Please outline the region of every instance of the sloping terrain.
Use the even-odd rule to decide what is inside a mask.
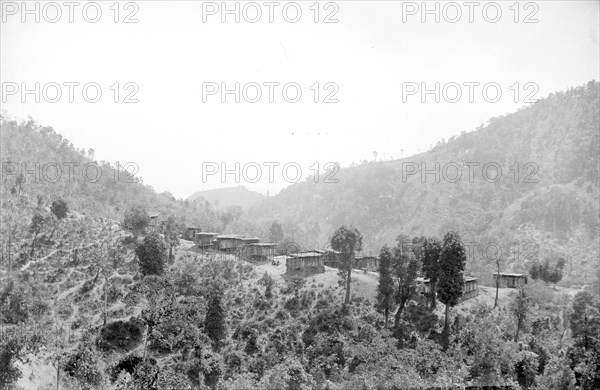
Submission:
[[[412,236],[426,235],[440,237],[450,230],[457,230],[466,242],[478,243],[479,247],[469,261],[469,269],[481,278],[490,279],[494,264],[493,255],[484,256],[482,249],[490,242],[501,247],[506,270],[524,271],[535,261],[564,256],[568,265],[564,282],[571,284],[589,284],[598,276],[600,191],[598,185],[599,114],[599,82],[591,82],[584,86],[554,94],[514,113],[493,119],[476,130],[443,140],[430,151],[400,160],[368,163],[360,166],[341,169],[336,176],[338,183],[315,183],[311,180],[293,185],[251,209],[248,217],[257,221],[283,220],[296,227],[295,240],[304,246],[326,243],[335,229],[342,224],[353,224],[364,235],[365,254],[377,254],[383,244],[393,244],[400,233]],[[463,174],[457,179],[458,169]]]

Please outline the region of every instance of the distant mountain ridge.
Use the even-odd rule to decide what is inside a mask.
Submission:
[[[599,82],[592,81],[585,85],[554,94],[514,113],[491,119],[485,126],[442,142],[428,152],[395,161],[373,162],[339,170],[337,184],[315,183],[310,179],[291,186],[251,208],[247,217],[254,221],[283,220],[295,229],[295,240],[305,246],[326,245],[334,230],[341,225],[355,225],[364,235],[365,253],[376,255],[383,244],[394,245],[398,234],[442,236],[448,230],[458,230],[464,240],[482,248],[491,242],[499,245],[505,258],[505,269],[524,272],[535,259],[560,256],[567,258],[567,283],[590,283],[598,274],[599,200],[598,172],[599,128]],[[491,257],[475,250],[468,270],[485,279],[490,279],[493,268]],[[438,174],[408,174],[415,169],[435,170],[439,162]],[[499,179],[494,178],[495,166],[503,169]],[[462,177],[453,183],[458,167],[462,172]],[[469,175],[470,165],[474,171],[472,181]],[[485,177],[482,169],[485,165],[488,169]]]
[[[243,208],[246,208],[266,198],[266,196],[257,192],[249,190],[242,185],[234,187],[220,188],[200,191],[196,192],[187,198],[190,201],[194,201],[201,198],[211,203],[218,208],[226,208],[232,206],[239,206]]]

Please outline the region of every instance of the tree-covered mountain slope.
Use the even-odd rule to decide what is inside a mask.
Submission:
[[[398,234],[442,236],[448,230],[458,230],[465,241],[472,242],[473,252],[468,266],[478,276],[488,280],[493,269],[494,249],[487,243],[495,243],[501,247],[506,270],[522,271],[537,259],[560,256],[567,260],[566,283],[586,284],[594,280],[598,272],[599,202],[598,172],[599,128],[599,83],[594,81],[583,86],[556,93],[516,112],[492,119],[476,130],[440,142],[428,152],[394,161],[374,161],[355,167],[341,169],[335,176],[337,183],[315,183],[312,178],[289,187],[276,196],[268,198],[250,210],[249,217],[256,221],[283,220],[298,228],[297,240],[304,246],[326,244],[333,230],[344,224],[353,224],[364,234],[366,253],[377,254],[381,245],[394,242]],[[487,256],[482,253],[488,247]]]

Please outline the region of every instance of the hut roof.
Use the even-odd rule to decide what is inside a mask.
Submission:
[[[317,257],[321,257],[324,255],[323,254],[316,251],[307,251],[309,252],[305,252],[290,254],[291,257],[296,258],[306,258]]]
[[[230,239],[241,240],[242,238],[242,236],[238,235],[219,235],[218,234],[217,239]]]
[[[526,276],[525,274],[517,273],[509,273],[501,272],[500,275],[502,276],[517,277],[521,277]],[[493,275],[498,275],[498,273],[496,272],[494,272]]]

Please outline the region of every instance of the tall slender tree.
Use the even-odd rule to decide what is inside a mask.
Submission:
[[[378,310],[383,312],[385,320],[384,324],[385,324],[386,329],[388,325],[389,312],[392,308],[394,303],[394,279],[392,274],[393,268],[393,256],[391,251],[386,245],[380,250],[379,261],[379,283],[377,289],[377,302],[376,306]]]
[[[164,234],[165,240],[169,248],[169,258],[170,260],[174,258],[173,253],[173,247],[177,246],[180,242],[179,235],[179,229],[174,216],[169,216],[166,222],[164,230]]]
[[[395,315],[394,326],[395,328],[399,328],[401,316],[407,302],[411,299],[415,292],[416,288],[416,284],[415,283],[419,267],[418,262],[412,250],[407,250],[401,246],[400,242],[398,247],[394,248],[394,261],[393,265],[396,279],[396,285],[395,300],[398,305],[398,308]]]
[[[331,241],[331,247],[335,250],[341,252],[341,256],[342,264],[339,271],[341,282],[345,287],[346,290],[344,302],[344,306],[348,305],[350,299],[351,279],[351,274],[355,259],[355,252],[362,250],[362,234],[357,229],[352,226],[348,227],[342,226],[334,232]]]
[[[444,332],[447,343],[450,309],[458,303],[463,291],[464,278],[463,274],[466,263],[466,257],[465,250],[458,232],[448,232],[444,237],[442,244],[442,249],[439,264],[439,271],[438,294],[439,299],[445,306],[445,315]]]
[[[436,238],[432,237],[430,238],[426,238],[422,243],[422,270],[425,277],[429,279],[430,290],[429,295],[431,308],[435,310],[437,300],[436,295],[439,273],[439,265],[442,248],[441,242]]]
[[[529,315],[530,309],[530,299],[525,289],[521,288],[517,296],[513,302],[512,301],[511,310],[517,321],[516,328],[515,338],[515,342],[517,342],[519,337],[519,333],[524,326],[526,322]]]

